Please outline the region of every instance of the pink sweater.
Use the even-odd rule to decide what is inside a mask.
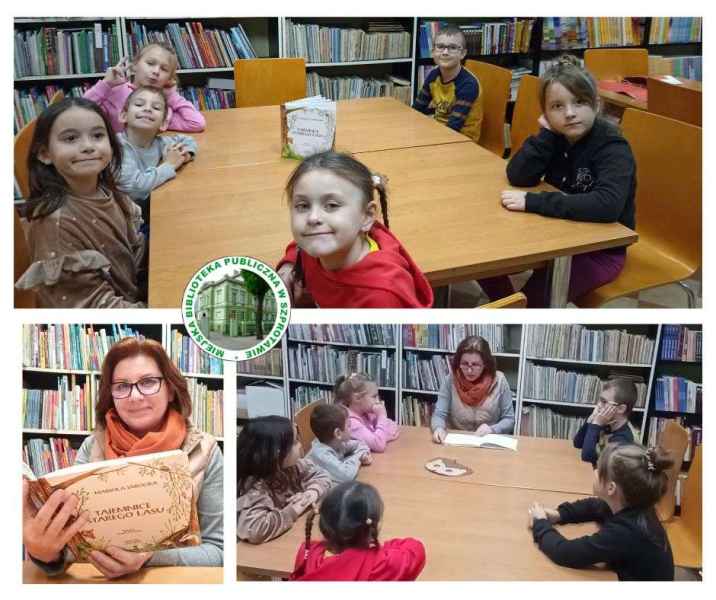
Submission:
[[[349,427],[352,438],[362,441],[367,444],[372,452],[384,452],[388,443],[396,439],[399,435],[399,429],[396,423],[386,417],[378,417],[373,413],[369,413],[365,415],[359,415],[348,408],[349,418]]]
[[[124,126],[119,120],[119,115],[122,110],[129,95],[136,88],[129,82],[112,87],[102,79],[84,94],[85,98],[94,101],[103,109],[110,119],[115,132],[124,131]],[[187,100],[174,90],[167,98],[169,121],[168,129],[185,132],[202,132],[205,127],[205,120],[202,114],[196,110],[192,103]]]

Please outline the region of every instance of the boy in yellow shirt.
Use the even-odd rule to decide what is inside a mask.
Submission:
[[[438,68],[432,70],[428,75],[414,104],[415,108],[425,114],[432,114],[436,120],[469,137],[476,142],[479,140],[483,113],[479,81],[475,76],[462,66],[461,62],[467,54],[465,36],[456,25],[447,25],[438,31],[433,41],[433,59]]]

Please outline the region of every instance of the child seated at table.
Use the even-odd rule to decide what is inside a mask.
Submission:
[[[310,426],[316,438],[312,441],[312,446],[306,458],[325,470],[331,477],[334,484],[336,484],[355,479],[361,465],[369,465],[372,461],[370,450],[364,442],[357,440],[351,439],[351,432],[348,425],[348,411],[345,406],[338,404],[321,404],[315,408],[310,417]]]
[[[237,537],[250,543],[259,544],[276,537],[288,530],[306,509],[320,500],[330,487],[331,481],[327,473],[306,459],[301,458],[301,444],[295,427],[288,418],[277,416],[266,416],[250,420],[240,432],[237,442]]]
[[[149,199],[151,191],[175,177],[179,169],[186,163],[192,160],[197,151],[196,142],[189,136],[180,134],[159,136],[160,131],[164,131],[168,124],[168,108],[166,98],[160,90],[146,86],[135,89],[130,93],[119,116],[119,120],[126,128],[116,136],[122,145],[122,163],[119,180],[119,188],[126,193],[140,206],[145,224],[149,224]]]
[[[204,116],[187,100],[177,91],[177,74],[178,60],[176,52],[170,44],[163,42],[152,42],[142,46],[131,61],[126,56],[116,65],[109,68],[104,77],[88,90],[83,96],[101,106],[111,121],[114,131],[118,132],[124,129],[119,117],[131,92],[138,87],[148,86],[160,90],[166,97],[168,108],[168,128],[175,131],[192,132],[202,132],[206,126]]]
[[[399,429],[396,423],[387,417],[385,405],[379,400],[378,387],[365,373],[350,373],[352,374],[339,376],[334,386],[334,398],[336,402],[345,406],[348,411],[348,424],[352,438],[364,442],[372,452],[385,452],[388,443],[398,438],[399,434]]]
[[[562,56],[542,75],[539,97],[543,113],[539,118],[540,132],[526,140],[507,165],[507,176],[511,184],[520,187],[535,186],[543,180],[559,189],[554,192],[528,192],[508,189],[501,194],[502,205],[510,211],[526,211],[550,217],[597,222],[618,222],[634,230],[635,225],[636,165],[630,146],[617,127],[599,115],[600,104],[597,85],[592,75],[581,67],[573,56]],[[627,249],[619,247],[572,256],[568,298],[571,302],[616,278],[624,266]],[[544,307],[547,284],[546,269],[537,269],[522,290],[527,295],[529,307]],[[479,284],[492,300],[515,293],[508,276],[480,279]]]
[[[545,554],[557,564],[573,568],[584,568],[603,562],[617,573],[619,580],[674,580],[674,566],[672,553],[668,538],[653,508],[667,489],[667,471],[674,462],[660,446],[647,449],[637,444],[609,444],[600,456],[593,483],[595,497],[560,504],[557,509],[546,509],[538,502],[533,503],[528,512],[534,540]],[[578,523],[595,521],[601,526],[597,533],[570,540],[565,538],[554,528],[554,524]]]
[[[432,58],[437,67],[429,72],[415,101],[414,108],[425,114],[432,114],[436,120],[478,142],[480,137],[483,114],[483,100],[478,78],[460,64],[467,54],[465,35],[456,25],[447,25],[439,30],[433,38]]]
[[[314,581],[414,581],[424,568],[426,557],[424,544],[415,538],[393,539],[380,543],[378,537],[383,510],[383,502],[374,486],[355,481],[341,483],[327,494],[320,508],[319,528],[324,538],[321,542],[311,542],[311,534],[315,511],[309,514],[306,525],[306,541],[299,547],[291,580]]]
[[[573,439],[574,447],[581,449],[581,457],[583,461],[592,463],[595,468],[600,453],[608,443],[632,443],[639,437],[628,419],[636,403],[638,395],[636,386],[632,380],[625,378],[615,378],[606,382],[603,387],[597,404],[585,423],[580,428]]]
[[[292,295],[294,305],[316,305],[323,308],[429,308],[433,302],[433,293],[425,277],[398,240],[388,229],[387,195],[384,177],[374,174],[363,164],[347,154],[325,152],[306,159],[292,173],[286,187],[291,213],[291,225],[294,241],[290,243],[277,269]],[[373,196],[377,191],[385,227],[376,221],[377,206]]]

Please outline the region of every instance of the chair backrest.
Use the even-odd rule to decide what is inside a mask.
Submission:
[[[303,58],[263,58],[259,59],[240,59],[234,62],[234,76],[236,99],[236,107],[246,107],[278,105],[288,101],[302,98],[306,96],[306,75],[305,62]]]
[[[667,83],[656,77],[649,77],[647,81],[648,99],[648,111],[654,113],[698,126],[702,127],[702,91],[683,86]]]
[[[587,49],[584,53],[584,66],[594,77],[597,81],[604,80],[613,80],[631,76],[647,76],[649,68],[648,53],[647,49],[633,48],[626,49]]]
[[[658,444],[666,450],[670,451],[674,463],[667,473],[668,479],[668,486],[666,492],[659,501],[656,506],[657,514],[660,520],[665,521],[673,518],[675,507],[675,490],[679,472],[680,474],[684,454],[688,445],[689,439],[688,431],[680,425],[675,420],[669,420],[658,437]]]
[[[621,127],[635,157],[637,171],[636,212],[636,229],[641,239],[664,251],[668,255],[695,270],[701,265],[702,215],[702,128],[640,110],[625,109]]]
[[[524,75],[520,81],[512,118],[511,131],[511,155],[515,154],[528,137],[539,132],[540,127],[537,121],[542,112],[539,100],[540,79],[532,75]]]
[[[14,228],[14,275],[13,284],[17,281],[22,274],[28,269],[31,263],[31,256],[22,225],[17,211],[13,206]],[[37,304],[36,297],[32,290],[20,290],[14,287],[14,304],[15,308],[35,308]]]
[[[695,449],[692,462],[689,469],[687,478],[684,483],[681,495],[681,517],[684,527],[691,532],[693,536],[697,541],[699,547],[701,547],[702,535],[702,448],[699,444]]]
[[[483,105],[483,117],[479,141],[480,145],[503,158],[505,150],[505,129],[507,105],[510,98],[510,89],[512,78],[512,72],[508,69],[484,62],[468,59],[465,63],[465,68],[478,78]]]
[[[318,405],[323,404],[323,401],[315,401],[302,408],[295,414],[294,419],[301,439],[304,455],[310,450],[312,442],[315,437],[310,425],[310,419],[313,412]]]
[[[481,305],[477,308],[527,308],[527,296],[522,292],[518,292],[513,294],[492,302]]]
[[[54,95],[50,98],[49,103],[50,105],[55,104],[63,100],[65,96],[64,92],[61,88],[60,90],[56,91]]]
[[[14,175],[23,198],[28,198],[30,194],[28,161],[30,149],[37,121],[37,118],[29,122],[16,134],[14,142]]]

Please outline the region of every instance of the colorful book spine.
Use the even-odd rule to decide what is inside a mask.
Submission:
[[[189,393],[192,401],[192,414],[191,419],[193,424],[198,428],[217,437],[223,437],[223,391],[209,389],[207,385],[196,379],[189,377],[187,381]]]
[[[177,329],[173,329],[170,350],[172,360],[182,373],[210,375],[223,375],[223,361],[210,355],[199,348],[188,335]]]
[[[289,339],[301,341],[317,342],[340,343],[358,345],[380,345],[391,346],[395,345],[394,332],[394,326],[390,325],[370,324],[290,324],[289,329]]]

